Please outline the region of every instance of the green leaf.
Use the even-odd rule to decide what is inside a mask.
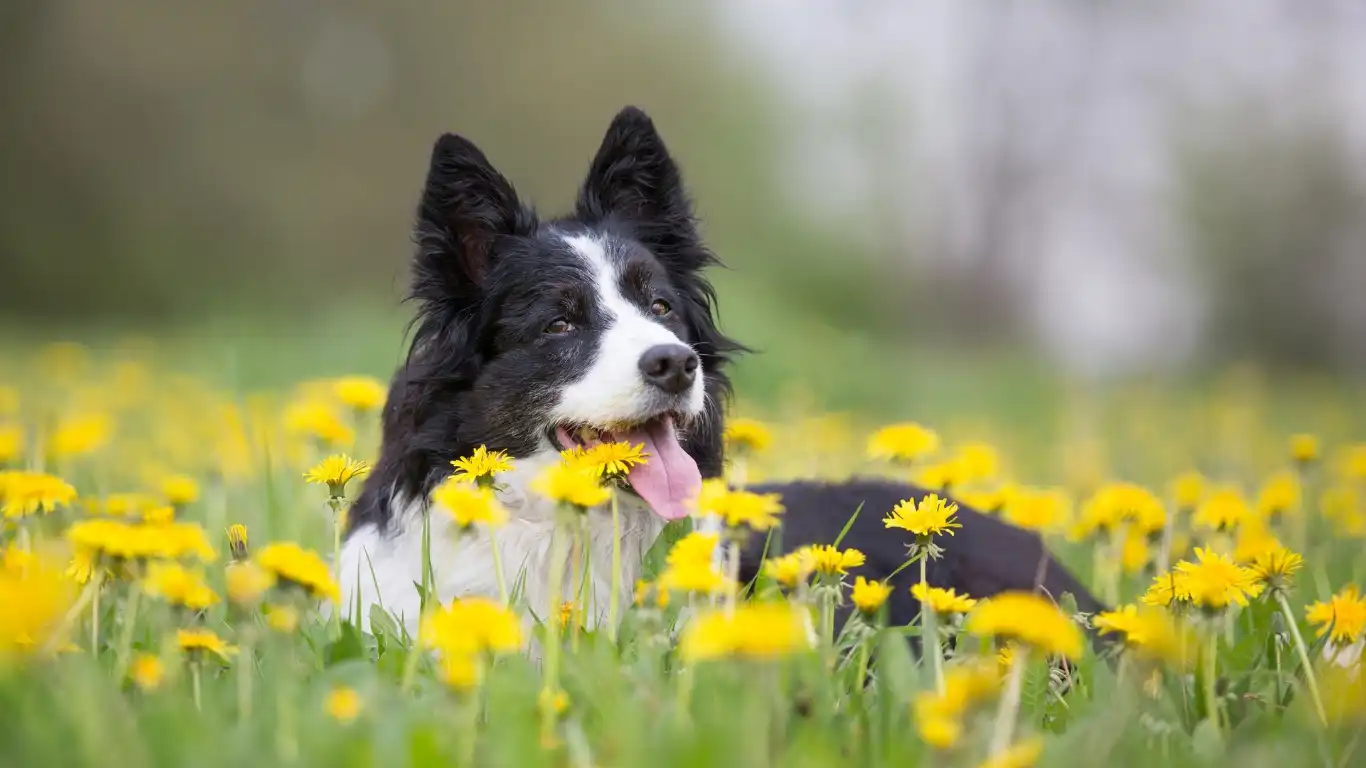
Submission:
[[[369,616],[369,622],[370,632],[378,639],[383,638],[395,640],[401,639],[402,635],[396,622],[389,613],[377,604],[372,604]]]
[[[646,553],[641,577],[648,581],[652,581],[662,572],[665,560],[669,551],[676,542],[692,531],[692,522],[690,518],[685,518],[680,520],[672,521],[665,526],[652,546]]]
[[[343,623],[340,637],[328,644],[324,652],[324,666],[331,667],[344,661],[355,659],[362,659],[366,656],[364,644],[359,633],[351,623]]]

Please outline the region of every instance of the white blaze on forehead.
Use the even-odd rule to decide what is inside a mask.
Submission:
[[[620,291],[618,270],[606,251],[604,241],[587,235],[564,236],[564,241],[584,261],[592,276],[598,306],[604,318],[603,332],[589,370],[582,378],[566,387],[552,416],[557,421],[602,425],[651,417],[655,394],[648,390],[640,372],[639,361],[645,351],[657,345],[683,343],[674,333],[625,298]],[[701,412],[704,399],[703,378],[699,371],[688,397],[687,409],[695,414]]]

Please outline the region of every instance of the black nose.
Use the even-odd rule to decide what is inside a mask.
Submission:
[[[646,382],[672,394],[681,394],[693,384],[699,363],[698,356],[687,346],[676,344],[666,344],[652,347],[644,352],[639,361],[639,367]]]

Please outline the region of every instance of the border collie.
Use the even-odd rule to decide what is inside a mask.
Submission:
[[[452,470],[451,462],[481,445],[511,454],[516,468],[500,478],[511,520],[496,535],[507,584],[520,582],[529,608],[540,618],[551,613],[547,584],[555,519],[553,506],[530,491],[530,481],[589,430],[643,445],[651,460],[631,472],[620,502],[623,606],[628,604],[645,555],[668,521],[684,517],[704,478],[721,476],[728,361],[744,348],[717,329],[714,292],[703,272],[719,261],[702,243],[678,168],[647,114],[629,106],[614,118],[591,165],[571,215],[543,221],[469,140],[447,133],[436,142],[417,214],[411,297],[417,305],[409,354],[392,383],[384,413],[380,459],[353,508],[341,561],[344,613],[361,605],[363,623],[376,602],[415,632],[419,611],[423,514],[432,488]],[[960,505],[958,535],[946,541],[946,554],[929,565],[928,581],[981,598],[1007,590],[1041,590],[1056,597],[1071,592],[1084,612],[1101,609],[1095,598],[1050,557],[1037,536]],[[920,488],[892,482],[858,480],[835,484],[801,482],[756,486],[755,491],[780,493],[786,509],[780,534],[783,549],[834,540],[856,508],[863,507],[842,543],[867,554],[861,573],[872,579],[886,578],[907,558],[904,538],[884,529],[880,518],[900,501],[925,494]],[[465,596],[498,594],[491,540],[481,532],[455,537],[444,515],[431,515],[429,535],[435,594],[443,602]],[[589,600],[579,608],[590,625],[604,620],[611,586],[612,523],[607,509],[588,512]],[[908,569],[891,578],[890,621],[908,624],[918,611]],[[741,555],[741,579],[752,579],[760,566],[766,539],[756,535]]]

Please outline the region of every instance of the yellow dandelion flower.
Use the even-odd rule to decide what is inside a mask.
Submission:
[[[1008,639],[1034,647],[1048,654],[1076,658],[1082,654],[1082,635],[1076,624],[1051,602],[1036,594],[1020,592],[1005,592],[977,605],[966,621],[965,628],[970,634]]]
[[[957,594],[954,589],[946,589],[930,586],[920,583],[914,583],[909,591],[920,603],[939,615],[945,617],[957,614],[965,614],[972,610],[978,601],[964,594]]]
[[[599,443],[592,447],[571,452],[570,462],[574,467],[588,472],[595,476],[612,478],[625,477],[630,471],[632,467],[646,463],[649,456],[643,452],[644,445],[613,441]]]
[[[77,494],[72,486],[60,478],[49,474],[23,471],[0,472],[0,509],[4,518],[13,519],[22,518],[41,512],[45,514],[50,513],[60,506],[69,506],[76,498]]]
[[[1366,624],[1366,602],[1355,585],[1348,585],[1326,602],[1316,602],[1307,608],[1307,619],[1313,625],[1317,626],[1317,636],[1321,637],[1330,633],[1329,641],[1338,646],[1350,645],[1362,637]]]
[[[1251,563],[1258,555],[1267,550],[1282,546],[1279,541],[1272,532],[1267,522],[1257,517],[1251,517],[1239,528],[1234,545],[1233,559],[1237,562],[1244,564]]]
[[[74,602],[76,596],[73,582],[65,576],[61,567],[44,556],[35,555],[21,558],[7,553],[5,567],[0,568],[0,612],[0,669],[12,658],[28,656],[61,640],[57,635],[63,625],[63,618]]]
[[[815,545],[808,548],[813,560],[815,573],[822,575],[841,575],[847,573],[848,569],[862,566],[866,560],[865,556],[861,551],[854,549],[840,550],[832,545]]]
[[[300,620],[299,611],[295,606],[284,604],[273,604],[266,606],[265,615],[267,624],[273,631],[283,634],[291,634],[297,630]]]
[[[170,505],[183,506],[191,504],[198,500],[200,493],[199,484],[192,478],[181,475],[175,475],[164,478],[161,483],[161,494]]]
[[[139,560],[161,558],[173,560],[193,556],[204,562],[213,562],[218,555],[209,544],[202,528],[196,523],[173,522],[161,524],[132,523],[116,520],[95,519],[78,521],[66,530],[65,536],[76,548],[78,553],[92,558],[103,557],[115,560]]]
[[[1359,443],[1342,449],[1338,460],[1339,472],[1344,479],[1355,480],[1366,480],[1366,443]]]
[[[1174,570],[1168,573],[1155,576],[1151,585],[1140,599],[1141,604],[1156,607],[1171,607],[1179,603],[1189,602],[1191,598],[1187,575],[1184,571]]]
[[[1042,755],[1043,749],[1043,742],[1038,736],[1027,738],[1008,747],[999,754],[989,757],[979,764],[978,768],[1034,768]]]
[[[342,403],[348,407],[361,412],[375,411],[382,407],[386,398],[386,389],[383,383],[376,379],[363,376],[346,376],[334,380],[332,384],[333,395]]]
[[[335,720],[343,724],[349,724],[357,719],[361,713],[363,706],[363,701],[359,693],[353,688],[342,686],[332,689],[327,696],[324,705],[325,712]]]
[[[698,503],[698,513],[703,516],[719,516],[729,528],[744,526],[756,531],[766,531],[776,525],[784,509],[779,494],[760,494],[742,490],[731,490],[726,487],[724,481],[719,479],[704,480]]]
[[[276,582],[276,576],[248,559],[230,563],[226,570],[226,592],[230,601],[239,606],[254,606]]]
[[[1133,605],[1125,605],[1116,610],[1097,614],[1093,622],[1100,635],[1116,634],[1122,636],[1126,647],[1136,654],[1146,658],[1174,663],[1185,663],[1196,647],[1193,639],[1178,628],[1168,613],[1150,608],[1143,608]]]
[[[857,576],[851,592],[851,600],[857,609],[865,615],[875,614],[887,600],[893,590],[890,586],[880,581],[868,581],[862,576]]]
[[[1256,504],[1256,512],[1264,518],[1273,518],[1297,510],[1301,497],[1301,487],[1297,474],[1289,471],[1281,471],[1269,476],[1260,488]]]
[[[659,586],[662,590],[708,594],[717,594],[728,590],[732,583],[714,567],[715,554],[719,541],[717,534],[694,531],[676,541],[666,557],[666,568],[659,578]]]
[[[1254,570],[1239,565],[1227,556],[1218,554],[1208,549],[1196,547],[1197,562],[1182,561],[1176,564],[1175,569],[1185,574],[1185,585],[1190,594],[1190,601],[1194,604],[1210,610],[1222,610],[1232,603],[1247,605],[1249,597],[1255,597],[1262,591]]]
[[[800,549],[782,556],[765,560],[763,567],[764,574],[784,587],[791,588],[804,581],[813,573],[815,562],[808,549]]]
[[[577,612],[574,602],[566,600],[562,602],[557,612],[556,619],[560,627],[567,627],[571,625],[576,624]]]
[[[203,574],[186,568],[178,563],[153,562],[148,565],[147,573],[142,582],[142,590],[151,596],[160,598],[173,605],[181,606],[192,611],[203,611],[220,601],[219,597],[204,581]]]
[[[668,566],[658,578],[659,586],[666,591],[681,592],[688,592],[707,595],[725,593],[729,591],[734,583],[709,564],[689,563],[683,563]]]
[[[519,651],[523,643],[521,626],[517,616],[501,603],[482,597],[469,597],[460,599],[428,613],[421,622],[419,639],[423,646],[450,655],[460,656],[481,653],[511,653]]]
[[[458,690],[466,690],[474,688],[482,681],[482,665],[480,657],[471,653],[464,653],[454,652],[443,655],[439,662],[439,671],[442,681],[447,685]]]
[[[108,495],[98,502],[94,511],[114,517],[136,517],[143,516],[148,511],[157,507],[159,503],[158,499],[148,494],[136,493],[119,493]]]
[[[679,645],[681,658],[690,663],[728,657],[759,660],[778,658],[808,649],[810,645],[805,617],[801,608],[785,603],[745,603],[731,610],[712,610],[699,613],[686,625]]]
[[[371,466],[366,462],[353,459],[343,453],[330,456],[312,468],[304,476],[307,483],[327,485],[331,497],[342,497],[345,493],[345,487],[351,480],[369,475]]]
[[[741,418],[734,418],[727,422],[723,433],[723,437],[726,447],[737,452],[761,453],[767,450],[772,442],[772,433],[763,423],[753,419]]]
[[[174,522],[176,513],[175,507],[169,505],[165,505],[149,509],[143,513],[143,521],[148,524],[153,525],[166,525]]]
[[[459,528],[465,529],[477,523],[492,527],[500,526],[507,521],[507,513],[490,488],[475,486],[461,480],[456,476],[452,476],[437,486],[432,492],[431,497],[434,504],[449,515]]]
[[[948,750],[953,748],[961,738],[963,730],[963,725],[959,720],[945,717],[916,717],[917,730],[923,740],[932,747],[941,750]]]
[[[18,425],[10,425],[0,424],[0,466],[16,463],[23,457],[26,443],[24,431]]]
[[[568,505],[583,510],[603,504],[610,498],[610,491],[601,484],[600,478],[592,470],[559,462],[550,466],[533,481],[532,488],[540,495],[556,503]]]
[[[958,743],[963,731],[963,722],[973,709],[994,698],[999,693],[1000,677],[993,665],[974,662],[952,665],[944,673],[942,690],[921,691],[912,702],[912,711],[918,731],[925,742],[940,750],[950,749]]]
[[[689,564],[712,564],[719,541],[719,536],[714,533],[708,533],[694,530],[675,541],[666,558],[666,564],[670,566]]]
[[[642,580],[637,580],[635,587],[633,601],[636,606],[645,607],[652,593],[654,594],[656,608],[665,609],[669,603],[668,590],[660,587],[656,584]]]
[[[1147,489],[1133,483],[1116,483],[1101,487],[1083,506],[1080,523],[1083,535],[1089,535],[1096,532],[1113,530],[1123,522],[1130,522],[1146,533],[1160,530],[1165,526],[1166,513],[1161,501]]]
[[[977,442],[963,444],[957,448],[956,453],[957,461],[961,466],[965,482],[975,482],[992,480],[998,473],[1000,464],[999,455],[995,447],[986,443]]]
[[[231,556],[235,560],[245,560],[249,553],[249,543],[248,530],[244,524],[231,524],[227,530],[227,537]]]
[[[178,647],[193,658],[202,658],[207,654],[212,654],[225,661],[231,656],[237,653],[237,648],[230,645],[212,631],[205,629],[182,629],[177,631],[176,639]]]
[[[566,692],[562,690],[553,690],[549,688],[543,688],[539,693],[537,699],[538,708],[543,711],[548,711],[556,715],[562,714],[568,709],[569,703],[569,698]]]
[[[285,413],[286,429],[290,434],[314,439],[328,446],[350,446],[355,441],[355,433],[328,403],[316,400],[311,400],[292,404]]]
[[[1316,461],[1321,454],[1320,442],[1317,436],[1310,434],[1296,434],[1289,439],[1289,454],[1294,461],[1304,464]]]
[[[474,449],[470,456],[457,459],[451,462],[456,471],[454,476],[461,481],[479,484],[482,481],[492,482],[496,475],[509,471],[514,467],[508,455],[502,451],[489,451],[486,446],[480,445]]]
[[[940,447],[940,439],[937,433],[919,424],[907,422],[888,426],[881,429],[870,438],[867,451],[870,458],[900,462],[912,462],[926,457],[938,451]]]
[[[1197,508],[1193,519],[1196,526],[1216,531],[1234,529],[1251,517],[1251,509],[1242,494],[1236,488],[1226,487],[1215,490],[1209,494]]]
[[[1267,589],[1283,590],[1289,587],[1291,577],[1304,565],[1302,556],[1276,543],[1255,554],[1251,562],[1251,568],[1256,575],[1258,582]]]
[[[967,484],[971,480],[967,465],[954,456],[939,461],[927,464],[917,471],[915,477],[916,482],[925,488],[944,491]]]
[[[1133,528],[1129,528],[1125,531],[1121,545],[1120,561],[1124,572],[1132,574],[1142,572],[1151,560],[1151,551],[1146,535]]]
[[[46,446],[49,453],[56,459],[72,458],[86,455],[96,451],[108,444],[112,431],[112,423],[108,415],[97,413],[71,415],[60,420],[49,437]]]
[[[1025,488],[1017,490],[1008,497],[1002,510],[1002,517],[1008,522],[1018,527],[1039,532],[1047,532],[1056,529],[1067,521],[1070,503],[1067,493],[1061,489],[1044,489]]]
[[[160,658],[152,654],[140,653],[135,656],[129,667],[129,677],[139,690],[146,692],[154,691],[161,686],[165,677],[165,668]]]
[[[327,564],[315,551],[307,550],[292,542],[271,543],[264,547],[255,558],[258,565],[275,576],[280,582],[298,587],[314,597],[330,599],[334,603],[340,600],[340,592]]]
[[[1192,510],[1198,507],[1204,499],[1208,483],[1205,477],[1198,472],[1189,471],[1178,476],[1172,481],[1171,488],[1172,498],[1179,509]]]
[[[970,489],[957,492],[955,497],[968,507],[987,514],[994,514],[1001,511],[1008,499],[1008,491],[1004,489],[985,490],[981,489]]]
[[[899,528],[914,534],[918,540],[927,540],[931,537],[945,534],[954,535],[954,529],[962,527],[954,518],[958,508],[957,504],[933,494],[928,494],[917,502],[913,499],[900,502],[883,521],[886,528]]]

